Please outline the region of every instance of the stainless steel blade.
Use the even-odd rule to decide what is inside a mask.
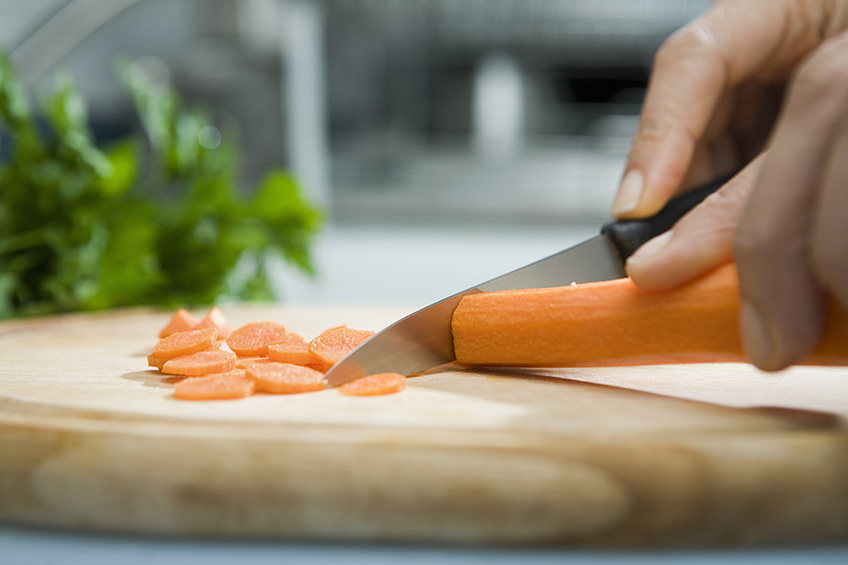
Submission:
[[[624,271],[623,264],[614,246],[605,235],[600,235],[577,245],[535,262],[490,280],[475,287],[481,291],[486,292],[527,288],[541,288],[567,285],[573,282],[580,283],[615,279],[626,276]]]
[[[444,299],[411,314],[376,334],[334,366],[324,377],[329,386],[337,386],[368,374],[394,372],[411,375],[455,360],[451,327],[452,314],[462,297],[473,293],[526,288],[538,288],[614,279],[625,276],[623,266],[614,247],[607,237],[602,235]]]

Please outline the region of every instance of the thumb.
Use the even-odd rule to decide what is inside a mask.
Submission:
[[[733,259],[734,237],[739,220],[763,163],[762,153],[715,193],[711,195],[677,222],[673,228],[649,241],[637,250],[627,261],[626,268],[628,274],[636,284],[644,288],[658,290],[670,288],[684,283],[716,267]]]

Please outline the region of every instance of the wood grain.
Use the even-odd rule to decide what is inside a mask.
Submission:
[[[134,310],[3,323],[0,331],[0,519],[16,523],[149,534],[491,544],[562,544],[604,546],[679,546],[817,542],[848,539],[848,374],[845,369],[807,367],[769,376],[744,365],[699,365],[595,369],[463,370],[449,365],[409,380],[407,391],[391,397],[347,398],[333,390],[290,396],[259,395],[238,401],[186,402],[172,399],[170,378],[145,368],[145,360],[168,313]],[[408,311],[402,308],[241,306],[222,308],[233,326],[249,321],[273,319],[308,337],[339,323],[377,330]]]

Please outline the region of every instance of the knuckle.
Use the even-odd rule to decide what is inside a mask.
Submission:
[[[787,274],[785,270],[786,266],[807,264],[806,271],[810,270],[810,240],[794,228],[787,228],[791,222],[786,217],[771,216],[767,214],[741,221],[734,236],[734,256],[737,263],[749,276],[749,281],[756,277],[761,283],[765,279],[779,279]],[[749,291],[754,287],[748,286]]]
[[[812,55],[799,67],[793,86],[793,90],[796,95],[808,99],[814,99],[829,98],[835,96],[843,97],[848,90],[848,41],[841,37],[837,40],[832,40],[827,42]]]
[[[741,199],[731,190],[723,189],[709,195],[703,202],[703,205],[719,214],[724,218],[731,219],[737,218],[739,206],[745,202]]]
[[[631,151],[631,160],[638,163],[650,162],[656,155],[658,147],[662,147],[667,143],[670,131],[673,126],[664,119],[660,117],[663,112],[651,112],[653,113],[643,115],[640,121],[637,133],[633,140]]]
[[[670,124],[665,120],[647,116],[643,116],[638,129],[638,137],[641,142],[646,143],[652,146],[657,145],[664,141],[668,134]]]
[[[707,197],[703,202],[680,220],[679,224],[680,228],[688,233],[698,234],[698,237],[709,239],[721,238],[733,233],[735,227],[734,216],[734,207],[730,198],[720,192],[716,192]]]
[[[631,149],[631,155],[637,162],[649,162],[657,160],[657,155],[673,151],[678,154],[683,154],[685,158],[669,163],[665,173],[673,176],[678,182],[682,181],[692,155],[696,141],[689,131],[680,128],[680,124],[669,118],[673,113],[668,104],[658,104],[653,107],[652,112],[643,114],[638,130]]]
[[[748,193],[747,186],[744,186],[743,179],[736,177],[718,191],[711,194],[689,214],[681,220],[681,224],[691,223],[692,227],[685,228],[704,232],[703,237],[717,238],[722,240],[733,241],[742,211],[747,200]]]
[[[734,239],[734,255],[738,263],[748,264],[755,262],[767,252],[769,247],[769,237],[765,234],[758,230],[753,229],[744,224],[740,224],[736,231]]]
[[[660,67],[667,66],[699,55],[714,48],[713,34],[706,22],[702,20],[695,21],[671,34],[656,52],[654,59],[655,66]]]
[[[812,255],[812,269],[817,280],[827,288],[848,294],[848,250],[841,246],[828,241],[819,241],[813,246]]]

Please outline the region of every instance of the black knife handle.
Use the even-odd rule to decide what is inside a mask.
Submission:
[[[613,221],[604,225],[601,230],[614,244],[623,262],[642,245],[651,239],[669,230],[680,218],[727,182],[733,176],[729,176],[714,181],[676,197],[669,201],[663,209],[655,215],[645,219]]]

